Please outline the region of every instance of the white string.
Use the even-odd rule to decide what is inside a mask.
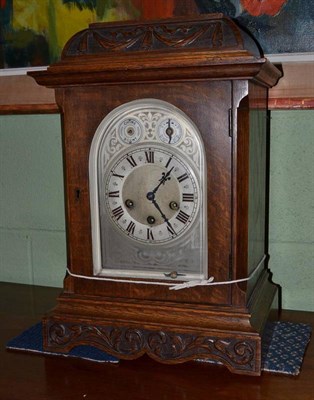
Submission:
[[[253,277],[263,264],[266,258],[266,255],[264,255],[257,266],[256,267],[251,273],[248,277],[240,279],[214,282],[214,278],[212,277],[206,280],[198,280],[185,282],[181,284],[177,284],[170,287],[169,290],[179,290],[192,287],[199,286],[208,286],[221,285],[225,285],[243,282],[248,281],[253,278]]]
[[[90,280],[94,280],[109,281],[113,282],[130,283],[138,284],[157,285],[171,286],[174,284],[172,283],[163,282],[147,281],[140,281],[125,279],[115,278],[111,278],[96,276],[88,276],[75,274],[73,273],[67,268],[66,270],[70,276],[77,278],[85,279]]]
[[[185,289],[198,286],[204,286],[225,285],[243,282],[248,281],[254,276],[263,264],[266,258],[266,255],[264,255],[256,267],[251,273],[248,277],[240,279],[214,282],[214,277],[211,277],[206,280],[196,280],[184,282],[185,283],[175,284],[167,282],[145,281],[141,280],[141,281],[125,279],[116,278],[112,278],[81,275],[72,273],[68,268],[66,270],[69,275],[75,278],[78,278],[90,280],[96,280],[126,283],[140,284],[151,285],[170,286],[168,290],[178,290]]]

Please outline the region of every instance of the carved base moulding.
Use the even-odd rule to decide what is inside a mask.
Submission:
[[[119,359],[135,359],[145,354],[157,361],[168,364],[182,363],[191,360],[210,360],[224,365],[234,373],[250,375],[261,375],[261,332],[267,318],[269,309],[276,308],[277,299],[275,286],[270,283],[265,275],[253,292],[249,309],[240,307],[236,309],[229,307],[222,308],[218,311],[217,306],[185,304],[179,304],[142,300],[99,298],[64,293],[58,299],[58,306],[43,319],[44,349],[51,352],[67,353],[76,346],[85,345],[94,346]]]
[[[64,322],[51,319],[44,320],[45,346],[48,351],[68,352],[73,348],[80,345],[92,345],[120,359],[135,359],[145,354],[157,361],[169,364],[180,363],[191,360],[212,360],[224,364],[231,372],[260,375],[261,341],[259,335],[249,334],[245,340],[242,333],[239,339],[235,331],[232,336],[230,332],[225,333],[215,332],[201,333],[197,332],[189,333],[177,333],[161,330],[156,331],[130,327],[92,325],[84,322]]]

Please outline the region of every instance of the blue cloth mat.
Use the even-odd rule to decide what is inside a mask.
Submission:
[[[97,362],[118,363],[119,361],[117,358],[112,356],[93,346],[78,346],[74,348],[67,354],[62,353],[50,352],[43,349],[42,325],[43,324],[39,323],[31,327],[26,330],[19,335],[8,342],[6,348],[12,350],[17,350],[48,355],[71,357],[83,359],[92,361]]]
[[[300,372],[305,352],[311,336],[311,326],[307,324],[277,321],[267,324],[263,335],[262,344],[262,370],[275,373],[294,375],[298,375]],[[96,362],[119,363],[118,359],[92,346],[78,346],[71,350],[69,354],[50,352],[43,350],[42,331],[42,325],[39,323],[26,330],[18,336],[8,342],[6,348],[12,350],[17,350],[50,355],[79,358]]]
[[[298,375],[300,372],[307,345],[310,341],[312,331],[311,326],[307,324],[278,321],[267,324],[262,340],[262,368],[264,371],[292,375]]]

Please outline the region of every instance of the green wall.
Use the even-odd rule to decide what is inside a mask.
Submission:
[[[62,279],[66,262],[65,230],[63,192],[63,180],[61,146],[60,117],[56,115],[27,115],[13,116],[0,116],[0,280],[10,282],[26,283],[39,285],[58,286],[62,285]]]
[[[66,264],[66,257],[61,146],[60,117],[55,115],[0,116],[0,281],[52,286],[61,286]],[[272,129],[271,139],[270,238],[270,267],[274,275],[274,281],[282,286],[283,308],[314,311],[314,276],[313,272],[314,246],[313,242],[314,232],[314,156],[314,111],[276,111],[272,113],[271,125]]]
[[[314,110],[303,111],[297,110],[295,111],[280,111],[272,112],[271,127],[271,157],[270,194],[270,229],[269,233],[270,247],[270,267],[274,275],[274,281],[282,286],[283,308],[314,311]]]

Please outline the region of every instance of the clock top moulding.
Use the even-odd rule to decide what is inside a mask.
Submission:
[[[164,81],[180,81],[188,79],[200,80],[207,79],[252,79],[269,87],[274,86],[281,75],[278,69],[261,56],[261,52],[256,43],[247,33],[241,30],[231,19],[220,14],[207,14],[193,18],[179,17],[158,21],[99,23],[91,24],[88,29],[79,32],[72,37],[64,47],[60,61],[50,66],[47,71],[33,72],[28,73],[40,84],[53,88],[61,87],[66,85],[132,83]]]
[[[173,363],[198,358],[212,358],[223,362],[233,372],[256,375],[260,373],[261,355],[261,333],[276,294],[276,286],[269,282],[270,275],[265,259],[265,223],[265,181],[259,188],[250,175],[266,180],[266,117],[262,121],[263,131],[251,144],[252,111],[265,112],[267,107],[267,90],[276,84],[281,75],[280,71],[262,56],[257,44],[230,19],[220,14],[210,14],[188,18],[183,17],[157,21],[104,23],[91,25],[71,38],[62,52],[61,60],[44,71],[28,73],[41,85],[54,88],[63,119],[68,267],[71,275],[67,274],[64,283],[64,290],[55,309],[44,318],[44,346],[51,351],[67,352],[76,345],[91,343],[121,358],[135,358],[145,353],[162,362]],[[173,292],[163,286],[91,280],[73,276],[78,275],[93,277],[93,270],[88,168],[90,147],[95,131],[106,115],[121,104],[144,98],[157,98],[169,102],[184,111],[198,126],[203,137],[207,162],[208,188],[208,234],[209,276],[214,275],[217,282],[248,277],[261,259],[262,266],[250,281],[246,282],[208,287],[200,286]],[[142,343],[135,349],[118,349],[118,343],[107,342],[112,329],[121,329],[121,336],[132,328]],[[167,336],[168,349],[163,354],[154,344],[156,331]],[[250,245],[250,234],[254,223],[259,227],[261,244]],[[64,340],[54,341],[53,326],[61,327],[66,332]],[[102,326],[105,339],[96,339],[94,333],[86,334]],[[181,343],[181,354],[173,354],[174,343]],[[248,345],[250,350],[240,353]]]

